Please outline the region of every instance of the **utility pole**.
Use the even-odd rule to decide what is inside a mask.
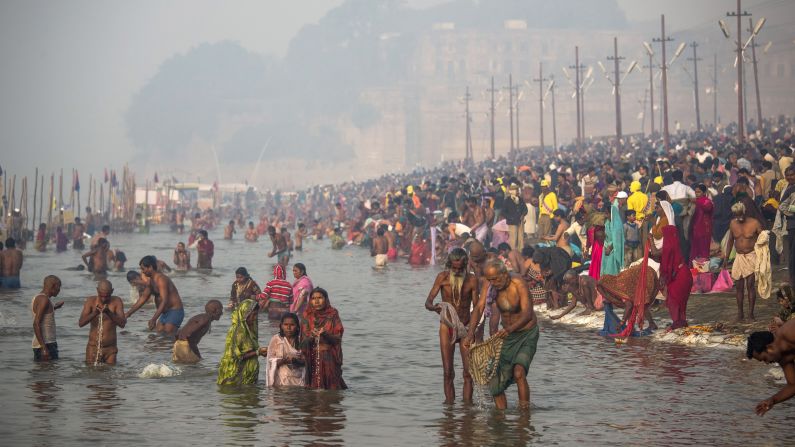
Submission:
[[[519,134],[520,127],[519,126],[519,104],[520,102],[519,85],[512,87],[516,90],[515,119],[516,137],[515,142],[516,140],[516,147],[517,151],[520,147]]]
[[[491,80],[491,87],[489,90],[491,96],[490,113],[490,148],[491,160],[495,159],[495,106],[494,95],[495,91],[494,84],[494,78],[492,75]]]
[[[741,5],[741,0],[737,0],[737,8],[736,12],[727,12],[726,17],[736,17],[737,21],[737,44],[736,48],[737,56],[737,81],[738,115],[738,142],[741,144],[745,142],[745,128],[743,102],[743,79],[742,34],[742,17],[751,15],[747,12],[742,10]]]
[[[695,102],[696,120],[697,132],[702,130],[701,124],[700,109],[699,95],[698,74],[697,62],[702,59],[697,57],[697,50],[698,44],[694,41],[690,45],[693,49],[693,57],[687,59],[693,61],[694,65],[694,88]]]
[[[515,146],[514,145],[514,131],[513,108],[513,93],[512,74],[509,74],[509,85],[507,89],[509,93],[509,101],[508,105],[509,111],[510,133],[510,150],[513,151]]]
[[[465,103],[465,114],[466,126],[465,141],[466,149],[465,160],[471,161],[473,158],[472,144],[471,135],[471,130],[470,126],[471,118],[469,104],[471,97],[469,92],[469,88],[467,85],[466,89],[466,93],[464,97]]]
[[[540,142],[540,146],[543,151],[544,148],[544,123],[543,102],[544,98],[543,83],[548,80],[543,77],[543,71],[542,64],[543,63],[539,62],[539,74],[538,78],[534,79],[533,82],[538,82],[539,86],[539,110]]]
[[[620,98],[620,70],[619,66],[620,60],[625,58],[618,55],[617,44],[617,37],[614,37],[614,56],[608,56],[607,59],[614,61],[614,82],[613,80],[615,99],[616,125],[616,146],[621,149],[623,148],[622,139],[621,101]]]
[[[718,97],[717,93],[718,71],[717,57],[717,53],[714,53],[713,62],[713,87],[712,91],[713,95],[713,123],[715,128],[717,128],[718,122],[718,112],[717,101]]]
[[[662,49],[662,57],[661,66],[662,72],[663,106],[663,137],[665,150],[668,150],[670,141],[669,128],[668,122],[667,77],[666,43],[674,39],[665,36],[665,20],[664,13],[661,17],[661,38],[653,38],[654,42],[660,42]]]
[[[653,77],[654,73],[653,71],[654,67],[653,60],[653,53],[648,52],[649,60],[649,65],[643,68],[648,68],[649,72],[649,88],[650,114],[650,125],[651,127],[650,134],[652,137],[655,132],[654,111],[654,88]],[[644,122],[645,120],[645,105],[644,107]]]
[[[757,44],[756,41],[756,36],[754,36],[751,41],[750,45],[752,49],[752,61],[755,86],[757,117],[757,126],[760,131],[763,131],[763,125],[761,107],[761,103],[759,87],[757,64],[756,51]],[[749,27],[748,32],[753,34],[754,30],[752,20],[749,16]]]
[[[551,81],[550,91],[552,103],[552,120],[553,140],[553,144],[556,154],[557,152],[557,148],[556,121],[555,96],[555,85],[554,76],[550,74],[550,83]]]
[[[568,68],[575,70],[575,92],[576,102],[577,124],[577,136],[576,145],[578,150],[583,148],[581,144],[582,138],[581,115],[581,97],[580,74],[581,66],[579,62],[579,50],[578,46],[575,46],[575,65]]]
[[[644,89],[644,96],[642,102],[642,111],[643,109],[642,115],[641,134],[645,135],[646,110],[646,103],[647,99],[648,89]],[[641,102],[640,99],[639,102]]]

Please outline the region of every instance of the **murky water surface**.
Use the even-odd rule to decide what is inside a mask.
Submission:
[[[742,352],[678,346],[634,340],[622,347],[588,332],[543,326],[538,351],[529,374],[533,408],[530,417],[517,411],[515,386],[509,389],[509,409],[504,413],[494,411],[489,397],[477,397],[475,406],[444,406],[437,319],[422,306],[439,267],[414,269],[400,262],[383,271],[372,270],[368,251],[355,247],[333,252],[326,241],[308,241],[293,260],[305,263],[315,284],[326,288],[344,323],[344,377],[351,389],[343,392],[309,391],[301,389],[268,390],[261,385],[223,391],[215,385],[216,370],[230,318],[227,312],[200,344],[204,360],[196,366],[181,366],[173,377],[140,378],[147,364],[170,364],[170,344],[145,331],[153,308],[139,310],[119,336],[119,364],[114,367],[88,368],[83,362],[88,329],[76,327],[82,302],[96,287],[88,274],[65,269],[79,264],[78,252],[38,254],[27,250],[22,291],[0,291],[0,396],[0,438],[3,445],[73,445],[80,444],[245,445],[523,445],[531,443],[570,445],[577,443],[647,445],[777,445],[791,437],[795,416],[795,403],[781,404],[761,419],[753,414],[754,405],[779,387],[767,374],[768,366],[742,360]],[[236,267],[245,265],[261,285],[271,276],[270,242],[223,241],[217,230],[215,269],[209,276],[193,272],[172,275],[185,303],[187,318],[201,311],[208,298],[227,298]],[[32,363],[30,302],[46,273],[62,277],[64,308],[55,313],[61,361],[41,365]],[[150,235],[112,234],[111,244],[124,250],[134,267],[143,255],[154,254],[168,261],[179,236],[158,229]],[[110,276],[117,294],[129,302],[129,288],[122,273]],[[260,344],[266,345],[277,326],[260,319]]]

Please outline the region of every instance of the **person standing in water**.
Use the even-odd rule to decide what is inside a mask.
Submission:
[[[442,305],[432,303],[441,290],[442,296],[442,302],[451,305],[456,315],[450,319],[457,320],[465,328],[470,321],[470,306],[477,291],[478,281],[475,275],[469,272],[468,265],[468,257],[465,250],[461,248],[454,248],[448,256],[446,270],[438,274],[425,302],[425,309],[442,315]],[[441,319],[439,329],[439,340],[441,352],[444,380],[445,403],[451,404],[455,401],[454,370],[454,361],[455,345],[461,341],[458,328],[449,326],[455,322],[448,323]],[[468,366],[468,350],[459,344],[459,349],[462,360],[464,385],[463,392],[463,401],[468,402],[472,401],[473,385]]]
[[[153,294],[160,297],[155,314],[149,321],[148,326],[150,330],[154,329],[158,332],[164,332],[169,335],[175,335],[184,318],[183,304],[177,288],[169,277],[157,271],[157,260],[154,256],[150,255],[142,258],[139,264],[143,277],[148,278],[148,284],[141,294],[138,300],[125,315],[128,319],[147,302]]]
[[[83,327],[90,323],[89,339],[86,348],[86,363],[96,365],[102,363],[114,366],[118,352],[116,327],[124,328],[127,320],[125,316],[121,298],[112,295],[113,291],[112,284],[107,280],[99,280],[97,287],[97,295],[86,298],[79,320],[79,327]]]
[[[219,365],[217,381],[217,385],[239,385],[256,383],[259,374],[258,349],[258,321],[259,305],[256,300],[245,299],[232,312],[231,325],[227,334],[225,348]]]
[[[188,320],[185,326],[181,328],[177,334],[176,340],[173,347],[172,361],[176,363],[196,363],[202,359],[200,352],[197,345],[209,330],[213,321],[218,321],[223,313],[223,307],[220,301],[216,300],[209,300],[205,306],[205,312],[197,315]]]
[[[497,409],[504,409],[508,406],[505,391],[511,383],[517,383],[519,408],[529,408],[530,390],[526,378],[530,365],[536,352],[539,333],[536,315],[533,308],[533,303],[529,298],[527,285],[521,278],[510,274],[504,264],[498,260],[487,261],[484,273],[486,281],[479,295],[470,319],[468,334],[462,344],[468,350],[474,339],[478,321],[484,310],[489,288],[493,288],[496,292],[495,303],[501,314],[502,328],[493,336],[505,339],[497,359],[496,372],[488,384]]]
[[[32,347],[34,355],[34,361],[40,361],[57,360],[59,356],[56,335],[56,328],[54,316],[54,311],[62,307],[64,303],[63,301],[53,304],[51,298],[59,294],[61,287],[61,280],[56,276],[50,275],[44,278],[42,291],[34,297],[31,303],[31,309],[33,316],[33,328],[34,336],[32,342]]]

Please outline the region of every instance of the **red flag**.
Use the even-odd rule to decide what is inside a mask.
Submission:
[[[218,185],[217,181],[215,181],[212,186],[212,188],[216,191],[218,191]]]

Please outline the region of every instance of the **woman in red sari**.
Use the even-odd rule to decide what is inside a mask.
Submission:
[[[306,363],[306,384],[308,388],[331,389],[346,389],[347,387],[342,377],[342,337],[344,329],[337,310],[330,305],[327,291],[318,287],[311,292],[309,304],[306,308],[301,332],[304,337],[302,344],[302,349]]]
[[[666,302],[672,321],[671,330],[687,326],[686,308],[692,286],[692,275],[681,254],[676,226],[668,225],[662,229],[663,235],[663,244],[660,259],[660,285],[666,297]]]
[[[696,200],[695,201],[695,211],[691,223],[689,231],[690,249],[690,260],[698,258],[709,258],[710,244],[712,236],[712,219],[714,206],[712,201],[706,196],[707,187],[703,184],[698,184],[695,189]]]

